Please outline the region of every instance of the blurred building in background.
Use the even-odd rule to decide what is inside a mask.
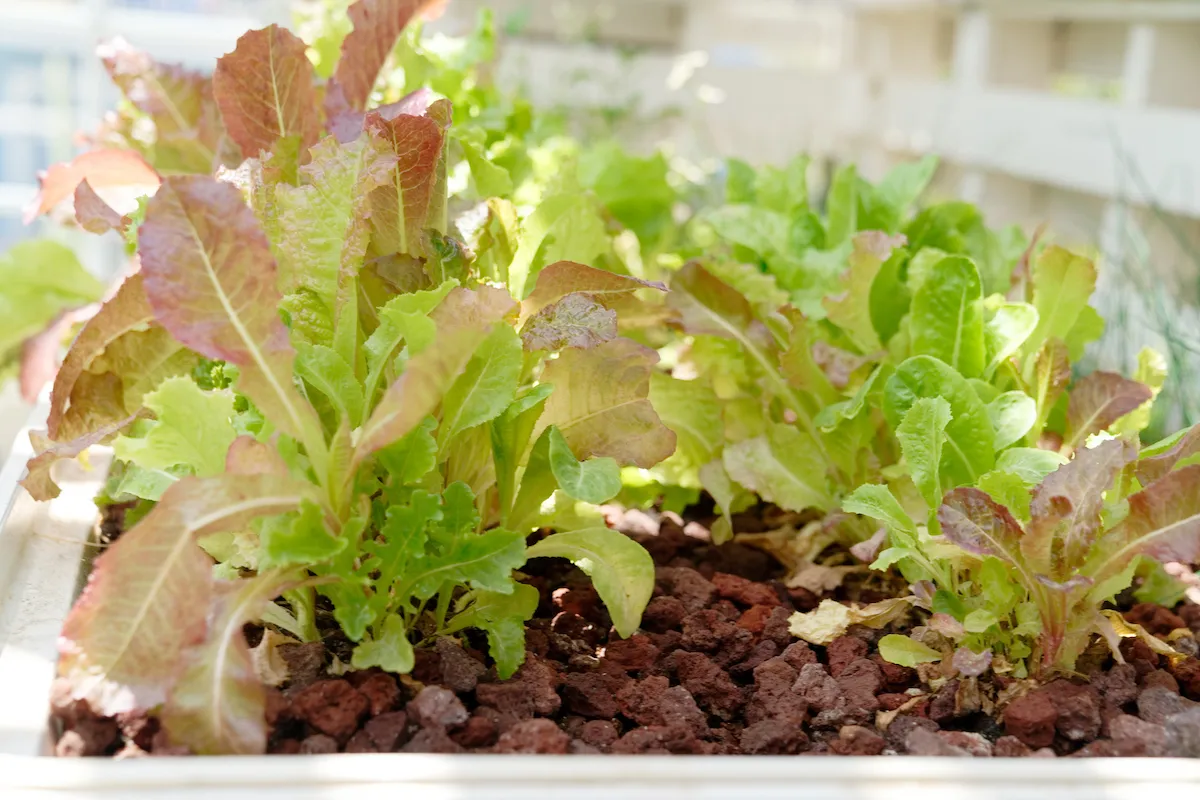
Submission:
[[[1053,237],[1073,245],[1094,246],[1106,258],[1104,308],[1111,330],[1096,358],[1110,367],[1132,368],[1128,342],[1157,342],[1177,375],[1196,385],[1200,367],[1200,99],[1200,2],[1193,0],[453,0],[432,29],[460,34],[473,25],[479,7],[492,7],[505,37],[496,79],[524,87],[541,104],[605,105],[625,119],[624,138],[647,147],[666,141],[674,152],[696,161],[732,154],[756,163],[783,162],[801,150],[814,155],[814,187],[834,162],[856,160],[865,176],[876,179],[894,162],[931,152],[943,158],[933,191],[977,202],[992,223],[1050,224]],[[161,59],[209,67],[249,27],[290,19],[287,0],[0,0],[0,250],[30,232],[19,221],[40,168],[74,154],[73,133],[92,128],[116,96],[93,53],[96,41],[118,33]],[[91,239],[82,242],[84,262],[102,275],[115,266],[114,251]],[[1200,420],[1200,398],[1182,412],[1188,420]]]
[[[77,150],[76,133],[93,129],[118,96],[94,53],[99,41],[119,34],[160,59],[211,69],[216,57],[232,49],[238,36],[250,27],[288,19],[287,0],[0,0],[0,251],[18,239],[39,232],[21,225],[21,212],[35,191],[37,172],[51,163],[71,158]],[[104,271],[100,247],[84,258],[91,268]]]
[[[78,150],[77,133],[93,130],[105,112],[119,97],[94,52],[99,41],[119,34],[161,59],[210,69],[218,56],[232,49],[239,35],[250,27],[288,19],[287,0],[0,0],[0,253],[22,238],[46,234],[66,241],[76,249],[87,268],[103,279],[116,273],[123,254],[117,238],[102,239],[85,234],[75,235],[44,219],[26,227],[22,222],[23,209],[35,195],[37,173],[52,163],[71,158]],[[14,435],[25,422],[30,409],[20,399],[15,382],[7,381],[0,389],[0,456],[6,456]]]

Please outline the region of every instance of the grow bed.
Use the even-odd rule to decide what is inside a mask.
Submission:
[[[398,677],[378,669],[346,671],[354,649],[324,604],[318,612],[319,641],[277,646],[277,663],[262,670],[280,681],[267,703],[270,754],[407,753],[774,755],[802,754],[1045,757],[1074,756],[1200,756],[1200,671],[1196,658],[1171,662],[1134,637],[1123,642],[1121,665],[1101,646],[1082,657],[1077,669],[1088,672],[1087,683],[1060,678],[1030,692],[1028,682],[998,676],[968,677],[969,665],[927,665],[920,670],[890,663],[876,649],[881,636],[908,628],[853,626],[824,646],[811,646],[788,631],[792,613],[813,611],[823,598],[874,603],[891,595],[851,579],[827,598],[781,583],[782,568],[768,553],[737,541],[714,547],[702,513],[693,519],[611,507],[608,522],[649,550],[656,563],[656,589],[636,634],[620,639],[588,576],[561,560],[535,560],[525,569],[525,583],[539,589],[539,609],[526,626],[526,661],[512,678],[499,680],[482,636],[437,637],[428,649],[418,649],[412,673]],[[151,715],[98,718],[85,704],[55,699],[53,715],[57,755],[187,755],[187,749],[170,744]],[[1125,617],[1164,639],[1177,630],[1200,628],[1200,606],[1184,603],[1175,611],[1144,602],[1126,610]],[[795,522],[796,515],[762,508],[735,518],[735,530],[765,533]],[[120,533],[124,507],[109,507],[98,529],[101,546]],[[248,625],[247,642],[253,648],[275,632]]]
[[[1080,663],[1092,671],[1090,685],[1060,679],[993,714],[992,710],[1023,688],[1017,680],[944,679],[932,664],[920,671],[886,662],[875,649],[882,632],[858,625],[821,648],[796,639],[787,631],[790,614],[815,608],[821,598],[806,589],[788,589],[778,580],[782,569],[766,552],[740,543],[712,546],[702,513],[694,519],[612,508],[609,522],[648,548],[657,565],[656,591],[636,635],[620,640],[586,575],[560,561],[533,561],[525,579],[541,593],[539,611],[527,626],[527,661],[510,680],[499,681],[482,652],[445,636],[421,651],[412,674],[398,678],[377,669],[337,674],[353,648],[326,614],[321,615],[322,641],[282,647],[281,680],[268,705],[273,754],[408,753],[674,754],[1000,756],[1018,757],[1196,755],[1197,694],[1196,659],[1171,664],[1136,639],[1126,641],[1124,666],[1098,653]],[[98,526],[90,505],[109,454],[98,448],[89,473],[72,464],[63,471],[63,495],[39,507],[19,490],[8,506],[3,543],[11,557],[5,606],[9,611],[0,680],[22,689],[6,726],[6,752],[56,751],[60,755],[180,755],[187,752],[167,743],[151,717],[105,719],[89,714],[83,704],[57,704],[46,741],[44,697],[50,697],[57,626],[90,568],[89,550],[120,532],[121,507],[111,508]],[[1177,611],[1142,603],[1126,614],[1157,635],[1200,624],[1200,606],[1184,604]],[[769,508],[735,519],[737,529],[768,529],[796,520]],[[26,452],[18,446],[3,475],[11,492]],[[845,589],[858,601],[874,600],[879,591],[849,580]],[[248,629],[251,645],[260,643],[263,628]],[[33,581],[34,574],[59,578]]]
[[[100,486],[107,455],[102,449],[92,454],[93,471],[63,471],[63,494],[49,504],[36,504],[15,486],[28,453],[22,438],[0,476],[8,499],[0,540],[5,548],[3,648],[0,652],[0,689],[5,710],[0,751],[0,785],[6,797],[196,797],[201,796],[319,798],[361,797],[367,791],[403,790],[411,797],[533,798],[572,797],[688,798],[733,796],[831,798],[859,797],[1096,798],[1123,797],[1136,790],[1189,791],[1200,781],[1200,762],[1186,759],[1094,758],[1082,759],[1026,759],[1016,771],[1008,760],[967,760],[913,756],[898,758],[730,756],[710,759],[583,754],[566,757],[393,754],[231,758],[55,759],[47,699],[53,682],[56,637],[86,567],[96,520],[89,501]],[[694,552],[706,548],[673,532],[662,541],[675,540]],[[736,569],[710,552],[702,563]],[[761,559],[751,555],[750,573],[763,567]]]

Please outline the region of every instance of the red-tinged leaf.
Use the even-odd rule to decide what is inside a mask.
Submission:
[[[195,128],[201,116],[209,81],[202,73],[186,69],[180,65],[157,63],[146,53],[132,47],[125,40],[118,38],[103,44],[96,50],[113,81],[136,107],[153,118],[159,134],[176,133]]]
[[[227,140],[212,90],[212,79],[200,72],[189,70],[179,65],[162,64],[118,38],[102,44],[97,51],[113,81],[136,107],[151,118],[155,128],[154,164],[166,172],[194,172],[207,174],[229,158],[223,145]]]
[[[1038,353],[1034,366],[1037,405],[1039,410],[1043,415],[1048,413],[1065,390],[1071,378],[1071,366],[1068,347],[1060,339],[1051,339]]]
[[[430,0],[359,0],[348,8],[348,16],[354,28],[343,41],[340,57],[332,80],[345,103],[352,109],[364,110],[379,74],[403,30],[414,16],[435,3]]]
[[[326,95],[325,110],[329,117],[327,125],[329,132],[343,144],[347,144],[358,139],[362,135],[366,115],[363,111],[351,109],[337,93],[341,90],[334,84]],[[431,90],[423,87],[410,93],[397,102],[377,107],[370,112],[390,121],[401,115],[424,116],[435,99]]]
[[[312,161],[300,171],[305,184],[299,187],[280,185],[275,192],[278,230],[279,286],[284,295],[302,291],[309,293],[314,301],[326,306],[332,322],[354,288],[352,280],[360,270],[369,243],[368,200],[370,192],[388,182],[397,159],[394,154],[377,151],[361,142],[341,146],[331,136],[312,148]]]
[[[445,198],[443,153],[446,123],[449,117],[448,104],[440,101],[430,106],[426,116],[400,115],[390,120],[374,113],[368,114],[365,125],[374,147],[396,156],[397,162],[386,185],[376,189],[370,194],[373,255],[378,256],[397,254],[425,255],[420,232],[427,227],[443,230]]]
[[[27,489],[38,499],[54,497],[59,491],[51,479],[50,468],[61,458],[73,458],[92,445],[100,443],[115,435],[135,419],[142,394],[154,387],[154,379],[170,375],[172,365],[184,371],[191,367],[186,363],[169,361],[182,348],[153,323],[153,315],[144,293],[141,274],[135,274],[126,280],[117,291],[85,324],[69,349],[55,376],[45,434],[39,435],[36,457],[28,465]]]
[[[1114,373],[1097,371],[1080,380],[1070,392],[1064,443],[1071,448],[1079,447],[1089,435],[1105,430],[1123,416],[1137,409],[1153,397],[1153,393],[1149,387]]]
[[[667,300],[668,304],[679,312],[682,327],[690,334],[709,335],[733,339],[749,344],[762,346],[769,343],[769,332],[755,317],[754,308],[744,296],[696,263],[692,261],[672,276]]]
[[[83,327],[66,354],[56,376],[51,395],[51,403],[47,421],[48,434],[51,439],[59,439],[64,433],[60,427],[70,404],[77,381],[94,359],[105,351],[117,338],[131,331],[147,330],[154,321],[154,315],[145,294],[142,274],[134,274],[125,280],[117,291]]]
[[[248,435],[238,436],[232,443],[226,455],[225,468],[227,473],[248,475],[263,474],[288,475],[288,466],[275,448]]]
[[[1200,425],[1194,425],[1184,431],[1168,448],[1150,455],[1143,455],[1136,467],[1136,474],[1140,482],[1145,486],[1167,475],[1179,462],[1189,458],[1200,452]]]
[[[1122,570],[1134,556],[1143,555],[1164,562],[1170,561],[1193,564],[1200,560],[1200,465],[1190,465],[1171,472],[1128,498],[1129,512],[1123,521],[1103,536],[1096,548],[1103,554],[1087,572],[1100,580]]]
[[[1124,440],[1109,440],[1091,448],[1081,448],[1075,452],[1074,458],[1048,475],[1033,491],[1030,509],[1031,519],[1027,532],[1021,541],[1021,551],[1034,571],[1063,578],[1069,575],[1085,561],[1101,528],[1101,513],[1104,503],[1103,493],[1113,487],[1116,477],[1137,454],[1136,446]]]
[[[315,70],[306,55],[306,44],[299,38],[277,24],[263,29],[247,32],[238,40],[235,50],[219,59],[213,77],[213,93],[229,135],[241,148],[244,154],[252,156],[271,150],[280,138],[297,137],[300,141],[301,162],[320,134],[321,124]]]
[[[655,351],[629,339],[618,338],[590,349],[567,349],[547,365],[540,380],[554,386],[532,438],[536,439],[547,426],[556,425],[577,458],[612,457],[622,465],[649,468],[670,456],[675,451],[676,435],[664,425],[648,399],[650,375],[659,359]]]
[[[528,320],[521,333],[524,348],[529,351],[545,350],[554,351],[565,347],[588,348],[597,346],[617,337],[617,314],[585,293],[572,293],[544,308]]]
[[[637,313],[637,307],[640,303],[635,294],[640,289],[651,289],[666,292],[668,287],[664,283],[642,280],[631,276],[627,276],[569,261],[559,261],[546,266],[538,273],[533,291],[521,304],[521,319],[522,323],[548,306],[573,293],[585,293],[597,303],[616,312],[620,321],[625,315]]]
[[[824,374],[832,386],[840,390],[846,389],[854,372],[863,366],[871,362],[879,354],[874,353],[863,356],[836,347],[824,341],[819,340],[812,343],[810,351],[812,360]]]
[[[101,235],[112,230],[123,231],[130,222],[129,217],[121,215],[105,202],[95,191],[86,179],[80,182],[74,193],[74,211],[76,220],[81,227],[91,233]]]
[[[279,229],[276,195],[281,186],[300,183],[299,160],[299,140],[294,138],[286,138],[277,142],[269,157],[261,161],[256,158],[246,158],[236,169],[220,168],[215,177],[240,189],[254,212],[273,246],[278,246],[282,238]]]
[[[787,307],[782,312],[791,324],[791,334],[785,350],[779,354],[778,360],[781,372],[790,385],[814,397],[820,406],[832,404],[838,400],[840,396],[828,377],[826,370],[815,357],[816,344],[822,343],[812,341],[812,323],[797,309]]]
[[[407,361],[403,373],[387,390],[362,429],[354,457],[355,463],[406,435],[435,410],[456,379],[463,373],[475,352],[494,327],[517,307],[506,290],[486,286],[472,290],[460,287],[453,289],[430,316],[436,324],[435,342]]]
[[[169,177],[148,207],[139,235],[145,291],[157,319],[177,340],[207,357],[232,362],[240,367],[239,387],[272,422],[298,438],[315,427],[315,414],[292,384],[293,351],[278,312],[280,296],[276,283],[276,264],[260,224],[236,187],[204,176]]]
[[[52,441],[41,432],[31,431],[30,439],[37,454],[26,463],[26,476],[19,482],[35,500],[43,501],[51,500],[59,495],[60,489],[54,481],[51,472],[53,465],[63,459],[75,458],[89,448],[117,434],[137,418],[136,414],[97,428],[82,436],[63,442]]]
[[[1008,509],[992,500],[984,491],[971,487],[959,487],[946,494],[937,512],[937,518],[943,534],[948,540],[970,553],[995,556],[1008,562],[1023,574],[1026,586],[1033,587],[1033,579],[1025,567],[1020,551],[1021,527]]]
[[[248,580],[222,583],[215,588],[211,614],[213,621],[204,642],[189,649],[181,656],[186,668],[172,689],[161,714],[162,724],[173,743],[188,747],[193,753],[206,755],[225,754],[255,755],[265,752],[267,739],[266,706],[266,689],[258,675],[243,630],[246,623],[257,621],[267,603],[279,595],[292,581],[274,572]]]
[[[97,712],[104,715],[155,707],[165,701],[185,666],[184,651],[205,640],[213,592],[212,559],[196,544],[198,535],[240,530],[254,518],[293,511],[312,494],[312,486],[275,475],[238,475],[209,478],[185,478],[172,485],[152,511],[98,558],[85,589],[66,620],[59,642],[59,672],[69,680],[74,698],[87,699]]]
[[[39,192],[25,210],[25,224],[29,223],[39,215],[47,213],[74,195],[85,180],[101,201],[121,215],[136,210],[138,197],[154,194],[161,182],[159,175],[139,154],[130,150],[100,149],[83,154],[72,161],[55,164],[39,175]]]
[[[993,658],[993,654],[990,648],[977,653],[964,646],[957,648],[952,658],[952,664],[959,673],[966,677],[977,677],[983,674],[991,665]]]

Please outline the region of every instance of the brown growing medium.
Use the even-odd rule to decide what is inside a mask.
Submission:
[[[469,635],[463,643],[445,637],[420,652],[413,674],[396,677],[376,670],[331,675],[330,665],[349,661],[349,644],[326,618],[324,642],[282,647],[290,678],[268,703],[271,753],[396,752],[459,753],[767,754],[1003,756],[1200,756],[1200,665],[1193,638],[1175,636],[1175,644],[1190,655],[1173,665],[1136,640],[1123,646],[1125,665],[1092,650],[1080,663],[1091,679],[1058,679],[1042,686],[990,676],[977,680],[900,667],[883,661],[874,648],[883,631],[855,628],[826,647],[810,646],[789,636],[786,619],[795,610],[810,610],[820,598],[804,590],[788,590],[777,580],[781,570],[765,553],[737,544],[713,547],[702,525],[633,511],[612,521],[648,547],[658,566],[657,587],[638,634],[619,640],[589,581],[574,569],[548,559],[531,562],[526,580],[543,595],[537,616],[527,625],[527,661],[513,678],[499,682],[484,655],[484,642]],[[152,717],[97,718],[79,703],[54,701],[59,755],[177,754]],[[1127,609],[1127,617],[1163,637],[1180,628],[1200,632],[1200,606],[1185,604],[1176,611],[1146,604]]]

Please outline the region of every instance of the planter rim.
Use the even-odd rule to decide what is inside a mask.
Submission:
[[[31,692],[45,698],[28,731],[28,718],[17,719],[11,727],[23,729],[19,747],[0,747],[0,797],[123,797],[132,795],[167,798],[225,795],[224,800],[246,797],[331,798],[386,786],[406,790],[411,797],[464,798],[560,798],[568,789],[580,797],[610,797],[615,789],[627,798],[690,798],[739,796],[828,798],[929,797],[929,792],[976,800],[1023,798],[1100,798],[1126,796],[1138,787],[1165,790],[1200,788],[1200,759],[1091,758],[1087,759],[1021,759],[1018,770],[1011,759],[963,759],[905,756],[892,757],[690,756],[352,754],[239,757],[175,757],[122,760],[47,757],[49,680],[53,673],[54,641],[72,601],[93,521],[63,513],[65,506],[90,497],[104,480],[103,454],[90,474],[75,473],[60,499],[36,506],[18,485],[31,450],[25,428],[0,472],[0,543],[19,542],[13,562],[0,576],[0,598],[18,607],[0,608],[0,659],[0,677],[7,657],[23,647],[42,659],[33,681],[0,681],[0,733],[9,734],[9,708],[29,706]],[[77,567],[40,571],[48,553]],[[44,401],[31,415],[31,427],[40,424],[46,413]],[[37,635],[21,638],[22,624],[32,622]]]
[[[1033,759],[965,759],[905,756],[887,757],[716,756],[712,757],[580,755],[562,756],[510,755],[334,754],[326,755],[237,757],[164,757],[120,761],[0,756],[0,787],[20,789],[192,788],[379,785],[532,786],[604,785],[617,790],[623,783],[680,785],[731,782],[750,788],[758,784],[790,783],[794,788],[816,783],[835,783],[852,786],[954,783],[977,787],[1037,784],[1049,795],[1071,787],[1182,784],[1200,785],[1200,760],[1151,758]]]

